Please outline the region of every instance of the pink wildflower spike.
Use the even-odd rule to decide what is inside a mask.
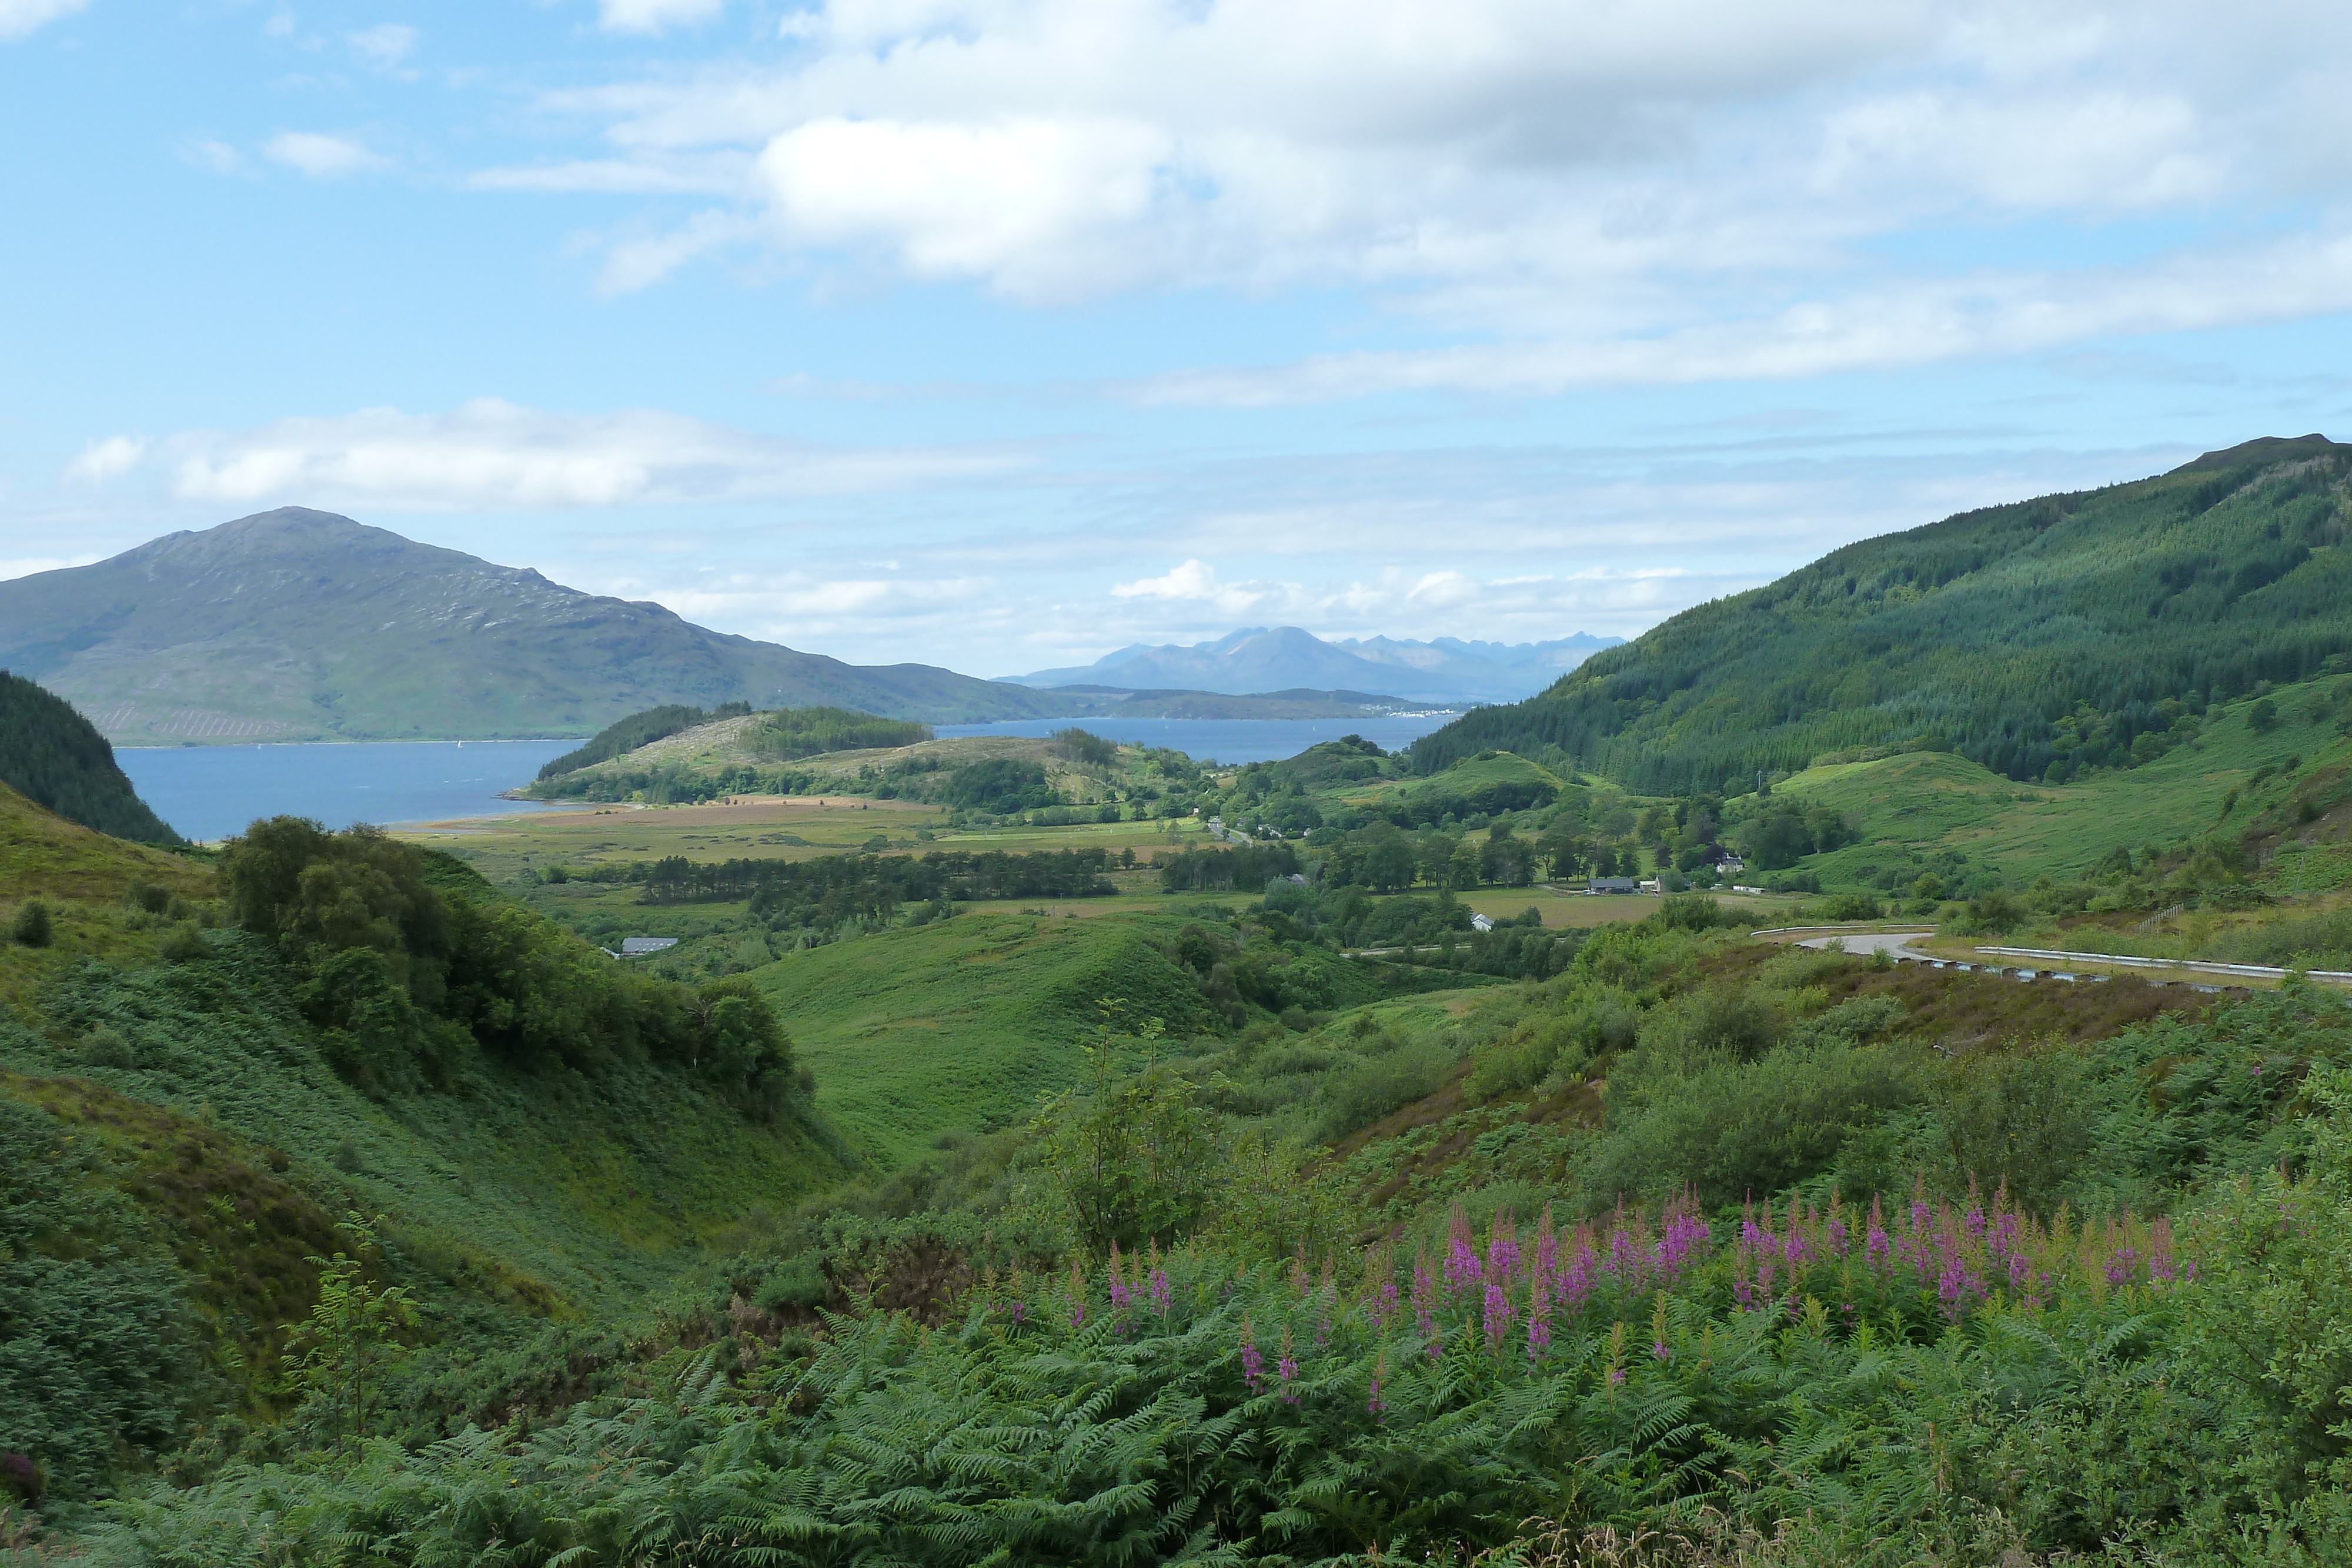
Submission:
[[[1157,1313],[1164,1319],[1169,1313],[1172,1300],[1172,1285],[1164,1269],[1154,1268],[1150,1276],[1149,1291]]]
[[[1489,1280],[1507,1288],[1515,1281],[1520,1267],[1521,1254],[1510,1212],[1507,1208],[1497,1214],[1490,1225],[1490,1234],[1485,1268]]]
[[[1881,1198],[1874,1194],[1865,1236],[1865,1254],[1870,1265],[1883,1269],[1890,1260],[1890,1241],[1883,1221]]]
[[[2170,1222],[2168,1217],[2158,1217],[2152,1224],[2147,1263],[2151,1281],[2167,1284],[2176,1278],[2177,1272],[2172,1253],[2172,1237]]]
[[[1255,1394],[1264,1373],[1263,1357],[1255,1342],[1254,1324],[1250,1316],[1245,1314],[1241,1333],[1242,1362],[1245,1385],[1251,1394]]]
[[[1486,1287],[1483,1320],[1483,1327],[1486,1342],[1490,1348],[1499,1343],[1515,1321],[1516,1314],[1500,1282],[1491,1278]]]
[[[1449,1294],[1458,1296],[1479,1282],[1483,1272],[1465,1213],[1457,1202],[1451,1210],[1444,1272],[1446,1289]]]
[[[1434,1322],[1434,1305],[1436,1295],[1436,1282],[1429,1269],[1425,1253],[1417,1253],[1411,1281],[1411,1298],[1418,1336],[1428,1345],[1433,1360],[1442,1355],[1442,1341]]]
[[[1539,1361],[1549,1350],[1550,1336],[1549,1320],[1551,1309],[1549,1281],[1544,1271],[1538,1268],[1531,1287],[1527,1326],[1528,1354],[1531,1362]]]

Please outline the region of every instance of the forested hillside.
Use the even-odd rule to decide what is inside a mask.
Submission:
[[[180,837],[146,805],[114,759],[111,745],[69,704],[33,682],[0,669],[0,780],[35,802],[71,821],[119,838],[152,843],[178,843]]]
[[[2129,764],[2162,753],[2180,716],[2257,687],[2341,669],[2352,652],[2352,556],[2341,547],[2352,524],[2352,448],[2316,437],[2248,442],[2149,480],[1979,510],[1843,549],[1766,587],[1683,612],[1623,648],[1601,652],[1537,698],[1475,712],[1414,745],[1415,767],[1429,773],[1482,751],[1558,752],[1642,792],[1743,794],[1761,773],[1797,770],[1826,754],[1862,754],[1908,746],[1951,749],[2013,779],[2061,781],[2087,768]]]

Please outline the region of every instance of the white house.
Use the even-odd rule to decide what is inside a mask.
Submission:
[[[1492,931],[1495,923],[1488,915],[1480,913],[1472,915],[1471,925],[1474,931],[1483,933]]]

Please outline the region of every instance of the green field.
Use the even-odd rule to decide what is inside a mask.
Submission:
[[[2017,784],[1949,752],[1916,752],[1874,760],[1805,769],[1774,787],[1776,791],[1846,814],[1859,821],[1864,842],[1805,862],[1829,883],[1849,882],[1859,866],[1883,861],[1886,846],[1919,851],[1958,850],[2018,880],[2083,873],[2116,848],[2176,843],[2226,826],[2243,826],[2266,808],[2294,794],[2297,782],[2352,759],[2352,741],[2337,733],[2332,716],[2336,679],[2278,688],[2271,696],[2281,719],[2260,734],[2248,722],[2252,701],[2217,706],[2196,738],[2138,768],[2095,772],[2086,782],[2061,786]],[[2221,808],[2233,790],[2241,797],[2226,820]],[[2248,781],[2265,768],[2275,770],[2258,788]],[[2315,698],[2326,717],[2312,718]]]
[[[798,953],[752,976],[793,1035],[802,1059],[817,1073],[817,1103],[863,1155],[888,1168],[919,1155],[943,1132],[1002,1127],[1027,1116],[1041,1096],[1076,1082],[1080,1041],[1097,1022],[1097,999],[1118,998],[1136,1019],[1160,1016],[1174,1036],[1190,1036],[1207,1025],[1190,980],[1152,945],[1134,919],[1084,920],[990,912],[919,928],[896,930]]]

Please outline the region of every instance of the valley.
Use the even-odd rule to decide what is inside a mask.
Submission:
[[[2352,462],[2299,444],[2231,450],[2184,474],[1891,537],[1601,653],[1523,704],[1472,712],[1402,749],[1351,733],[1234,765],[1089,732],[941,737],[911,712],[710,695],[622,710],[522,791],[569,809],[341,831],[278,815],[210,845],[160,829],[87,718],[30,681],[0,751],[1,1554],[29,1563],[777,1562],[1611,1561],[1635,1531],[1674,1563],[2046,1564],[2143,1545],[2153,1561],[2325,1564],[2352,1522],[2341,1423],[2352,1367],[2352,996],[2301,971],[2352,967],[2352,647],[2324,600]],[[1962,616],[1937,641],[1916,603],[2006,604],[2052,648],[2088,633],[2035,607],[2069,570],[2099,591],[2179,565],[2184,517],[2305,551],[2260,583],[2182,572],[2153,614],[2206,662],[2051,690],[2028,724],[2018,687],[1948,703],[1994,647]],[[1860,678],[1788,705],[1716,655],[1761,615],[1789,638],[1889,640]],[[2269,964],[2278,976],[2207,983],[2062,958],[2073,983],[1920,963],[2007,949]]]

